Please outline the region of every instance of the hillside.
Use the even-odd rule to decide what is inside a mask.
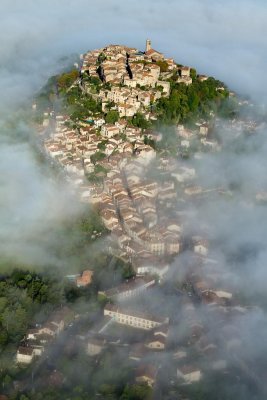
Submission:
[[[193,123],[199,118],[209,119],[216,112],[226,112],[225,99],[229,98],[229,92],[226,86],[220,81],[208,76],[198,75],[196,69],[176,63],[173,58],[167,58],[162,54],[152,49],[149,41],[147,41],[147,51],[141,52],[137,49],[124,46],[112,45],[81,55],[81,61],[77,68],[57,76],[51,77],[37,98],[37,110],[43,112],[45,107],[51,107],[57,98],[64,98],[62,110],[70,114],[73,120],[95,116],[104,117],[107,122],[115,122],[119,118],[126,118],[129,123],[145,129],[155,121],[166,124],[183,123]]]

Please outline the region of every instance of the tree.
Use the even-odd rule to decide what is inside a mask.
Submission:
[[[95,166],[97,162],[100,161],[106,157],[105,153],[103,153],[99,151],[99,152],[94,153],[90,158],[92,163],[93,163]]]
[[[102,140],[97,146],[99,150],[104,151],[105,151],[106,147],[106,145],[108,142],[108,140]]]
[[[190,70],[190,76],[194,82],[194,80],[195,80],[197,76],[197,72],[196,69],[192,68]]]
[[[8,375],[5,375],[2,381],[2,386],[4,389],[8,389],[12,382],[12,378]]]
[[[6,330],[4,328],[0,327],[0,348],[7,344],[8,340],[8,334]]]
[[[64,73],[58,76],[57,79],[57,83],[59,87],[61,90],[65,90],[71,86],[79,76],[79,73],[77,69],[75,69],[67,73]]]
[[[119,119],[119,112],[114,110],[110,110],[107,114],[105,119],[106,121],[106,123],[115,124]]]
[[[132,123],[133,125],[142,129],[147,129],[150,125],[149,121],[147,121],[143,115],[144,114],[138,113],[136,113],[132,119]]]
[[[141,385],[135,384],[133,385],[127,385],[124,390],[122,395],[119,400],[148,400],[152,398],[152,388],[147,385]]]
[[[163,71],[163,73],[168,71],[168,63],[166,61],[160,60],[156,63],[160,68],[160,72],[162,73]]]
[[[22,394],[19,398],[19,400],[30,400],[28,397],[23,394],[23,396]]]
[[[105,61],[106,57],[105,53],[101,52],[98,57],[98,63],[103,63],[101,62]]]

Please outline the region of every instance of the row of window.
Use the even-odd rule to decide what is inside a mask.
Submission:
[[[127,323],[131,325],[153,327],[157,326],[157,323],[147,320],[136,317],[130,316],[109,311],[109,315],[116,318],[119,321],[117,322]]]

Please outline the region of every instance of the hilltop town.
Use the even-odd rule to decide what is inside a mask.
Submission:
[[[111,250],[121,258],[130,259],[137,274],[155,273],[162,277],[168,270],[168,259],[182,250],[183,225],[176,208],[178,185],[184,192],[184,196],[189,198],[207,192],[202,188],[195,185],[196,177],[196,170],[182,161],[191,152],[195,153],[220,151],[220,142],[212,132],[217,126],[212,109],[209,113],[212,120],[197,120],[190,129],[180,122],[174,127],[173,136],[174,153],[181,161],[171,159],[166,149],[160,147],[165,140],[162,133],[154,129],[150,124],[158,118],[155,105],[160,98],[169,98],[172,78],[183,88],[193,84],[193,79],[203,83],[210,80],[207,76],[196,75],[194,68],[178,65],[170,58],[151,48],[151,41],[147,39],[145,52],[119,45],[111,45],[82,55],[79,75],[66,92],[77,88],[99,104],[97,111],[93,112],[89,109],[86,116],[79,119],[76,115],[60,115],[53,110],[44,113],[43,128],[49,135],[42,141],[46,154],[64,168],[82,202],[87,202],[97,207],[106,227],[112,234]],[[219,82],[214,80],[217,92],[224,96],[228,89]],[[244,122],[242,128],[255,129],[252,123]],[[134,123],[139,116],[140,123]],[[201,236],[197,242],[202,243]]]
[[[145,51],[120,45],[112,45],[82,54],[75,71],[58,79],[52,93],[56,100],[63,94],[67,100],[67,106],[58,110],[57,105],[40,108],[40,99],[33,104],[33,114],[42,113],[38,126],[41,148],[46,157],[63,172],[80,202],[96,210],[109,234],[105,245],[111,255],[132,266],[133,276],[115,285],[111,281],[108,288],[99,290],[98,297],[102,302],[101,317],[85,332],[75,332],[75,339],[90,358],[101,364],[101,357],[114,348],[131,367],[134,375],[133,381],[155,391],[161,386],[162,398],[172,399],[178,393],[183,393],[185,399],[196,399],[187,387],[197,384],[210,375],[221,374],[226,381],[237,370],[257,383],[259,377],[251,374],[248,366],[235,356],[235,350],[242,345],[242,338],[238,336],[232,319],[236,316],[245,316],[252,308],[241,305],[232,287],[227,287],[221,260],[214,256],[212,246],[212,227],[193,221],[192,209],[198,205],[222,197],[232,198],[233,194],[229,187],[199,185],[197,165],[205,153],[219,153],[223,147],[218,132],[223,125],[216,112],[224,109],[224,99],[233,100],[234,107],[244,105],[223,83],[205,75],[199,75],[194,68],[181,65],[152,48],[151,41],[147,39]],[[53,314],[44,325],[29,330],[16,355],[16,363],[28,365],[50,348],[66,327],[63,310]],[[229,121],[223,123],[224,129],[253,133],[257,132],[257,122],[233,116]],[[89,287],[92,283],[93,271],[87,270],[80,275],[74,275],[74,287]],[[199,94],[204,88],[211,98],[203,107]],[[213,332],[209,332],[210,320],[217,321]],[[209,105],[216,98],[218,110]],[[198,313],[199,307],[206,307],[206,313]],[[172,105],[179,97],[175,110],[171,110]],[[171,124],[164,124],[169,113]],[[235,361],[234,368],[229,360]],[[66,340],[66,348],[71,344]]]

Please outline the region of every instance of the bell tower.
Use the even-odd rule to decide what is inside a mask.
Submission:
[[[150,49],[151,51],[152,46],[151,48],[151,41],[152,40],[148,39],[146,41],[146,51],[147,53]]]

